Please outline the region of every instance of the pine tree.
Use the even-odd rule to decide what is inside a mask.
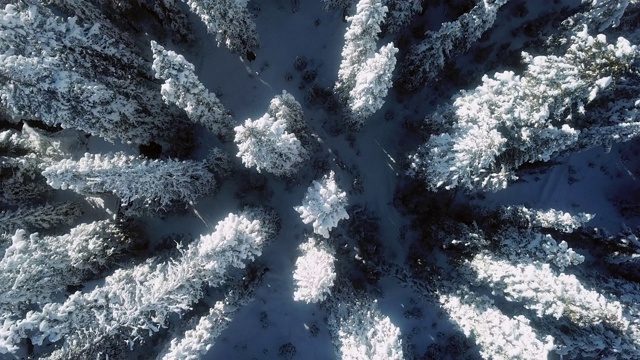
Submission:
[[[17,158],[3,158],[0,162],[0,202],[10,205],[18,205],[42,199],[48,195],[51,189],[47,185],[33,157],[26,156],[22,156]]]
[[[345,44],[342,51],[342,60],[338,74],[338,79],[335,85],[335,91],[343,101],[347,101],[349,92],[353,89],[356,83],[356,78],[363,65],[369,58],[373,57],[376,50],[376,41],[381,30],[380,26],[384,20],[387,8],[382,5],[382,0],[360,0],[356,7],[356,14],[346,19],[350,24],[345,34]]]
[[[494,293],[502,295],[507,301],[522,304],[526,308],[532,310],[539,317],[551,316],[556,319],[567,319],[572,323],[571,327],[583,328],[590,327],[588,331],[578,331],[575,335],[585,335],[587,339],[576,340],[567,335],[555,337],[563,340],[569,348],[585,346],[583,356],[596,349],[595,354],[606,349],[606,352],[626,354],[625,359],[631,354],[631,358],[636,357],[640,354],[640,327],[625,305],[612,295],[599,293],[586,287],[573,275],[559,274],[547,264],[536,261],[530,261],[514,263],[502,260],[486,253],[479,253],[467,264],[476,273],[474,282],[489,285]],[[611,331],[616,332],[614,338]]]
[[[350,116],[349,120],[354,127],[358,128],[362,126],[366,119],[382,107],[389,88],[392,86],[392,73],[395,67],[396,62],[395,55],[399,50],[391,43],[379,49],[381,50],[366,61],[357,75],[353,89],[349,93],[348,104],[350,112]]]
[[[195,67],[181,55],[166,49],[154,41],[150,41],[154,59],[152,67],[157,78],[165,81],[161,88],[163,100],[168,104],[174,104],[186,111],[190,120],[201,124],[216,134],[223,137],[230,132],[232,119],[229,113],[215,95],[209,92],[199,80],[195,74]]]
[[[0,211],[0,233],[12,233],[19,229],[33,230],[40,229],[49,229],[61,224],[65,224],[70,225],[75,219],[81,215],[82,211],[81,207],[77,203],[69,202],[62,203],[48,203],[43,205],[33,206],[20,205],[14,210],[8,210]]]
[[[209,1],[195,0],[182,0],[187,3],[193,12],[199,16],[206,26],[209,32],[215,35],[218,45],[223,44],[233,53],[242,56],[246,56],[251,59],[250,54],[255,54],[259,46],[259,39],[255,25],[251,19],[249,13],[246,8],[247,4],[247,0],[213,0]]]
[[[189,160],[181,161],[171,159],[166,161],[154,160],[148,160],[141,157],[130,156],[123,153],[109,154],[86,154],[77,161],[69,159],[63,160],[48,167],[42,173],[51,187],[64,190],[69,189],[84,195],[100,195],[108,193],[112,193],[120,199],[123,205],[135,206],[142,205],[156,211],[165,209],[175,202],[191,203],[199,197],[214,191],[216,182],[212,173],[208,171],[206,164]]]
[[[287,122],[283,119],[278,119],[266,114],[256,120],[247,119],[243,125],[235,127],[235,142],[239,149],[237,156],[241,158],[244,165],[248,168],[255,167],[258,172],[265,171],[278,176],[287,176],[296,172],[304,160],[308,159],[308,153],[294,134],[287,132]]]
[[[632,3],[637,4],[637,0],[582,0],[583,4],[588,3],[586,10],[578,13],[565,20],[562,24],[568,27],[576,27],[587,26],[592,29],[596,29],[599,33],[610,27],[617,27],[628,6]]]
[[[586,29],[572,37],[572,44],[563,57],[543,56],[533,57],[524,53],[527,69],[520,77],[511,72],[496,73],[492,79],[484,75],[482,85],[471,91],[463,91],[453,99],[453,104],[444,107],[432,120],[452,124],[452,130],[448,133],[433,136],[412,157],[410,173],[425,178],[430,189],[463,187],[468,190],[487,190],[494,191],[507,187],[508,181],[515,178],[513,171],[526,162],[547,161],[560,152],[578,145],[579,132],[568,124],[583,111],[585,104],[595,99],[598,93],[609,86],[613,80],[624,75],[635,58],[636,48],[623,38],[618,38],[616,44],[607,44],[605,35],[590,37]],[[571,112],[577,108],[577,115]]]
[[[167,317],[172,314],[181,315],[192,308],[193,304],[203,296],[203,286],[220,286],[226,279],[226,272],[232,268],[245,268],[245,260],[252,260],[261,254],[261,248],[275,233],[275,217],[261,209],[248,209],[238,214],[230,214],[217,224],[214,232],[203,236],[183,250],[177,260],[154,264],[147,262],[128,269],[119,269],[105,279],[105,284],[85,293],[75,292],[62,303],[50,303],[43,306],[41,311],[28,312],[23,319],[5,321],[6,331],[0,333],[0,353],[15,351],[15,345],[23,338],[29,336],[34,344],[40,345],[46,339],[53,342],[64,339],[63,349],[69,353],[82,353],[101,343],[111,335],[117,334],[127,340],[131,346],[148,334],[153,334],[166,324]]]
[[[304,301],[307,303],[313,303],[323,301],[330,293],[336,277],[334,251],[325,243],[310,237],[308,241],[300,245],[302,255],[297,258],[293,275],[296,285],[296,289],[293,295],[294,301]]]
[[[40,167],[44,166],[55,160],[60,160],[67,156],[69,152],[80,150],[85,146],[85,141],[75,131],[61,131],[51,134],[35,128],[33,128],[24,122],[22,126],[22,131],[10,130],[0,132],[0,156],[5,156],[16,157],[25,156]]]
[[[0,71],[8,80],[0,89],[2,105],[6,107],[11,117],[15,120],[27,118],[37,119],[49,125],[60,125],[64,128],[78,129],[111,141],[118,139],[138,143],[148,143],[160,137],[159,130],[154,118],[145,113],[146,105],[142,106],[134,100],[123,96],[101,84],[84,77],[73,71],[62,70],[63,64],[60,59],[1,55],[0,60]]]
[[[71,285],[80,285],[87,277],[87,273],[96,272],[107,264],[110,258],[120,253],[129,246],[129,242],[122,231],[109,221],[97,221],[92,223],[77,225],[67,235],[57,236],[41,236],[37,233],[27,234],[25,230],[17,230],[13,236],[11,246],[6,249],[4,256],[0,263],[0,309],[15,312],[32,304],[43,305],[52,300],[53,295]]]
[[[293,207],[300,215],[302,220],[305,224],[312,223],[314,231],[313,232],[329,239],[329,231],[336,226],[341,219],[350,219],[346,211],[347,201],[346,192],[341,191],[335,180],[333,170],[329,174],[324,176],[320,181],[314,180],[306,193],[301,206]]]
[[[274,97],[271,101],[268,109],[267,114],[278,120],[283,120],[287,125],[287,129],[290,133],[299,134],[303,132],[308,128],[304,121],[304,115],[301,104],[289,93],[283,90],[282,94]]]
[[[439,294],[439,300],[440,304],[450,317],[451,321],[461,329],[467,337],[471,335],[480,348],[480,353],[483,358],[490,359],[546,359],[550,351],[554,349],[554,339],[550,336],[542,336],[530,325],[530,321],[523,316],[518,316],[510,318],[493,305],[493,301],[485,296],[476,296],[467,289],[460,289],[449,294]]]
[[[412,16],[422,11],[422,0],[386,0],[385,4],[388,8],[388,13],[383,27],[386,33],[397,33],[404,29],[410,22]]]
[[[470,11],[454,21],[443,23],[438,31],[426,33],[426,39],[412,47],[405,61],[401,67],[403,71],[400,85],[407,92],[415,91],[428,82],[436,77],[447,61],[468,50],[472,44],[478,40],[495,22],[498,10],[510,0],[485,0],[477,2],[476,6]]]
[[[137,22],[139,19],[130,17],[131,12],[140,13],[149,12],[153,19],[159,22],[175,42],[189,42],[194,40],[193,30],[184,11],[177,5],[176,0],[152,0],[118,1],[116,2],[108,0],[90,0],[100,6],[110,8],[106,12],[112,21],[124,28],[134,28],[141,33],[142,29]]]
[[[389,318],[381,313],[376,302],[364,294],[356,293],[347,285],[341,287],[340,292],[333,297],[328,305],[328,325],[336,351],[336,357],[345,360],[399,360],[404,358],[400,330]]]
[[[210,309],[209,313],[199,318],[193,329],[187,330],[182,337],[171,340],[169,348],[162,352],[157,358],[158,360],[162,359],[169,360],[176,359],[191,360],[195,360],[199,359],[208,352],[222,332],[227,328],[237,312],[253,300],[255,289],[261,282],[265,269],[250,269],[242,281],[237,282],[229,286],[230,290],[227,291],[224,299],[215,303],[214,307]]]
[[[54,8],[64,17],[76,17],[81,23],[100,24],[100,31],[113,38],[119,38],[126,41],[126,47],[130,48],[134,41],[125,33],[124,33],[108,20],[100,10],[98,1],[92,0],[41,0],[42,4],[49,8]]]
[[[529,209],[523,206],[509,206],[501,209],[501,219],[511,223],[524,223],[526,227],[551,228],[566,233],[571,233],[593,219],[595,215],[591,214],[581,213],[572,216],[570,213],[551,209],[545,211]]]
[[[628,321],[622,314],[622,307],[619,302],[611,300],[596,292],[585,288],[576,277],[572,275],[558,274],[547,264],[536,261],[512,264],[488,254],[481,253],[475,256],[469,265],[476,273],[476,278],[478,282],[487,284],[505,296],[507,300],[515,302],[523,302],[525,307],[535,311],[538,316],[550,315],[557,319],[565,315],[580,325],[586,325],[606,321],[612,326],[625,330],[629,327]]]

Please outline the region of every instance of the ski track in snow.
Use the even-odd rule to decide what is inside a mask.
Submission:
[[[565,172],[565,168],[560,166],[554,166],[547,173],[546,179],[538,197],[538,203],[548,204],[551,200],[557,190],[559,184],[566,176]]]

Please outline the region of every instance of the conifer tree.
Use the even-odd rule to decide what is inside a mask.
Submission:
[[[113,22],[124,28],[133,28],[139,31],[143,30],[136,21],[140,21],[130,16],[131,12],[142,13],[147,12],[156,20],[161,24],[174,41],[179,42],[189,42],[194,40],[193,30],[184,11],[178,6],[176,0],[140,0],[118,1],[116,2],[108,0],[90,0],[103,7],[108,7],[106,13]]]
[[[154,41],[150,41],[154,59],[152,67],[155,73],[156,78],[164,80],[161,90],[163,100],[168,104],[174,104],[186,111],[190,120],[203,125],[208,129],[218,135],[223,137],[231,131],[231,116],[214,94],[209,92],[199,80],[195,74],[195,67],[181,55],[166,49]]]
[[[12,233],[19,229],[33,230],[40,229],[49,229],[61,224],[69,224],[83,213],[78,203],[68,202],[63,203],[48,203],[43,205],[31,206],[20,205],[14,210],[8,210],[0,211],[0,233]]]
[[[366,119],[384,104],[384,99],[391,84],[391,78],[396,62],[395,55],[398,51],[391,42],[376,52],[378,35],[381,30],[381,26],[387,13],[387,9],[382,0],[360,0],[357,5],[355,15],[346,19],[351,23],[345,34],[345,44],[342,51],[342,60],[334,89],[343,102],[348,105],[347,120],[353,128],[357,129],[361,127]]]
[[[541,210],[533,210],[523,206],[509,206],[501,209],[501,218],[509,223],[523,224],[528,227],[554,229],[566,233],[571,233],[593,219],[595,215],[591,214],[581,213],[574,215],[567,212],[559,211],[554,209],[550,209],[545,211]]]
[[[199,16],[206,26],[209,32],[215,35],[218,45],[223,44],[233,53],[242,56],[246,56],[251,60],[251,54],[255,57],[255,53],[259,47],[259,39],[254,22],[251,19],[247,7],[247,0],[182,0],[187,3],[192,11]]]
[[[69,285],[80,285],[86,278],[88,273],[96,272],[110,262],[109,258],[120,253],[129,246],[129,241],[120,229],[109,221],[98,221],[79,225],[71,229],[68,234],[60,236],[41,236],[37,233],[27,234],[25,230],[17,230],[12,238],[12,244],[6,250],[4,256],[0,262],[0,309],[15,312],[32,304],[43,305],[50,301],[55,293],[65,289]]]
[[[617,27],[629,4],[638,4],[638,0],[583,0],[581,4],[587,4],[585,11],[575,14],[563,22],[563,25],[570,27],[577,27],[586,26],[599,32],[603,31],[610,27]]]
[[[551,316],[556,319],[568,319],[571,324],[566,327],[588,329],[567,336],[564,331],[552,330],[557,339],[562,339],[568,349],[559,348],[559,353],[578,350],[583,356],[611,353],[624,354],[624,358],[634,358],[640,354],[640,327],[638,321],[625,305],[614,296],[587,289],[576,276],[559,273],[553,270],[550,265],[537,261],[512,262],[503,260],[484,252],[476,255],[468,264],[474,270],[476,283],[489,285],[494,293],[502,295],[507,301],[522,304],[526,309],[530,309],[539,317]]]
[[[306,193],[301,206],[293,207],[300,215],[302,220],[305,224],[312,223],[314,232],[326,238],[329,238],[329,231],[336,226],[341,219],[350,219],[346,211],[347,203],[347,198],[346,193],[339,188],[334,177],[335,174],[332,170],[329,174],[324,176],[320,181],[314,180]]]
[[[11,130],[0,132],[0,156],[6,156],[25,159],[41,168],[56,160],[60,160],[68,156],[69,152],[80,150],[84,148],[86,144],[85,140],[75,132],[62,130],[55,133],[46,133],[45,131],[34,128],[23,122],[21,131]]]
[[[357,293],[346,284],[341,286],[340,292],[333,296],[328,304],[328,325],[336,351],[336,357],[345,360],[362,360],[366,359],[379,360],[399,360],[404,359],[400,329],[391,322],[390,318],[381,313],[378,307],[377,302],[364,294]]]
[[[572,37],[572,44],[564,56],[542,56],[534,57],[524,53],[527,69],[520,77],[511,72],[496,73],[492,78],[484,75],[482,85],[471,91],[463,91],[453,99],[452,104],[444,107],[431,121],[452,125],[450,132],[432,136],[412,157],[410,173],[425,178],[430,189],[461,187],[468,190],[486,190],[495,191],[506,187],[509,180],[516,178],[513,171],[526,162],[547,161],[560,152],[578,145],[579,131],[570,126],[574,118],[584,111],[584,105],[596,98],[597,94],[626,73],[636,57],[636,48],[623,38],[618,38],[615,44],[607,44],[605,35],[589,36],[586,29]]]
[[[356,14],[346,19],[350,24],[344,36],[345,42],[342,52],[342,59],[338,74],[338,79],[335,85],[335,91],[345,103],[348,98],[349,93],[354,87],[356,83],[356,78],[363,65],[369,58],[373,57],[376,51],[376,41],[381,30],[380,26],[384,20],[387,9],[382,3],[382,0],[360,0],[356,7]]]
[[[69,189],[84,195],[100,195],[108,193],[112,193],[120,199],[123,205],[142,205],[157,211],[165,209],[175,202],[191,203],[199,197],[215,190],[215,182],[213,174],[207,169],[207,165],[203,162],[170,160],[163,161],[157,160],[148,160],[141,157],[130,156],[123,153],[107,154],[86,154],[77,161],[66,159],[53,164],[46,168],[42,173],[51,187],[64,190]]]
[[[510,0],[482,0],[470,11],[454,21],[443,23],[438,31],[428,31],[425,40],[413,46],[401,67],[403,71],[401,77],[400,85],[404,90],[409,92],[418,90],[423,85],[437,76],[447,62],[456,56],[467,51],[473,43],[480,39],[483,33],[493,26],[496,19],[498,10]]]
[[[358,128],[362,126],[366,119],[382,107],[389,88],[392,86],[392,73],[395,67],[396,62],[395,55],[399,50],[391,43],[379,49],[381,50],[366,61],[357,75],[354,86],[349,93],[348,103],[350,114],[349,120],[354,127]]]
[[[296,172],[304,160],[308,159],[308,153],[294,134],[287,131],[287,123],[285,119],[277,119],[267,113],[257,120],[247,119],[243,125],[235,127],[235,142],[239,149],[237,156],[241,158],[244,165],[248,168],[255,167],[258,172],[266,171],[277,176],[287,176]]]
[[[536,359],[547,358],[550,351],[554,349],[554,339],[550,336],[542,336],[530,325],[530,321],[522,315],[510,318],[493,305],[493,301],[485,296],[475,296],[468,288],[449,294],[439,294],[439,303],[448,314],[452,322],[460,328],[466,336],[471,336],[479,346],[481,357],[488,359]]]
[[[297,258],[293,277],[296,283],[296,289],[293,295],[294,300],[309,303],[313,303],[323,301],[330,293],[336,277],[334,251],[324,242],[311,238],[307,241],[299,246],[303,254]]]
[[[185,331],[184,335],[171,341],[169,348],[162,352],[156,359],[172,360],[174,359],[195,360],[199,359],[208,352],[219,336],[230,324],[237,312],[253,300],[255,289],[261,283],[265,268],[249,269],[242,281],[238,281],[230,285],[223,300],[217,301],[207,314],[199,318],[197,324],[191,329]]]
[[[305,131],[307,127],[304,121],[304,115],[301,104],[289,93],[283,90],[282,94],[274,97],[271,101],[268,109],[267,114],[276,119],[285,121],[287,125],[287,130],[292,133],[298,134]]]

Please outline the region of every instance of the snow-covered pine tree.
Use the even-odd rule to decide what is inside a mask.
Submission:
[[[578,144],[579,132],[567,124],[584,109],[584,105],[595,98],[599,91],[606,88],[616,79],[624,75],[636,58],[636,48],[623,38],[618,38],[615,44],[607,44],[605,35],[589,36],[586,28],[572,37],[572,43],[564,56],[532,56],[524,52],[524,60],[529,66],[520,77],[509,71],[495,74],[492,78],[485,75],[481,85],[470,91],[463,91],[431,119],[452,126],[451,132],[432,136],[411,158],[410,174],[417,175],[425,179],[430,189],[462,187],[467,190],[485,190],[496,191],[506,187],[509,180],[515,178],[513,171],[526,162],[547,161],[553,156]],[[574,108],[579,112],[573,115]]]
[[[400,329],[391,322],[390,318],[381,313],[377,305],[377,301],[372,299],[363,293],[355,293],[350,285],[342,284],[338,293],[329,299],[328,308],[328,326],[336,352],[337,358],[344,360],[399,360],[404,359]]]
[[[244,124],[234,128],[235,134],[235,142],[239,149],[237,156],[241,158],[244,165],[248,168],[255,167],[258,172],[265,171],[278,176],[287,176],[296,172],[304,160],[308,159],[308,153],[294,134],[287,131],[287,122],[283,119],[278,119],[267,114],[256,120],[247,119]]]
[[[572,249],[565,240],[558,242],[550,234],[546,234],[530,229],[520,229],[512,227],[506,227],[493,236],[492,241],[498,242],[500,248],[494,252],[509,259],[519,260],[526,259],[541,261],[548,263],[561,271],[566,267],[580,264],[584,262],[585,257]]]
[[[382,107],[389,88],[392,86],[392,73],[395,67],[396,63],[395,55],[399,50],[391,43],[381,48],[373,57],[366,60],[356,77],[354,87],[349,91],[348,104],[350,114],[348,118],[350,123],[354,128],[358,128],[362,126],[366,119]]]
[[[601,126],[595,126],[582,130],[577,141],[576,146],[577,149],[587,149],[602,146],[607,152],[610,151],[614,143],[626,142],[640,137],[640,122],[633,122],[627,123],[623,122],[618,124]],[[634,117],[634,119],[640,119]]]
[[[300,214],[302,221],[306,224],[312,223],[314,233],[321,235],[325,238],[329,238],[329,231],[337,226],[338,222],[343,219],[350,219],[346,211],[347,203],[347,194],[339,188],[335,180],[335,174],[332,170],[329,174],[324,176],[320,181],[314,180],[306,193],[301,206],[293,207]]]
[[[11,246],[6,249],[4,256],[0,262],[0,309],[13,312],[23,310],[34,304],[43,305],[52,300],[54,294],[65,289],[69,285],[78,285],[85,281],[89,273],[96,272],[107,264],[113,256],[119,254],[131,244],[122,230],[109,221],[97,221],[86,224],[81,224],[71,229],[68,234],[60,236],[41,236],[37,233],[27,234],[25,230],[17,230],[13,236]]]
[[[409,25],[412,16],[422,11],[422,0],[385,0],[384,4],[387,6],[388,10],[387,17],[383,25],[385,32],[389,34],[398,33],[408,25]]]
[[[18,205],[41,199],[47,196],[51,190],[42,176],[34,158],[29,156],[22,156],[17,158],[7,157],[1,158],[0,165],[0,202],[10,205]]]
[[[155,73],[155,77],[165,81],[161,87],[161,93],[164,101],[168,104],[174,104],[185,111],[191,121],[202,124],[208,129],[223,138],[231,132],[231,116],[216,96],[208,91],[195,74],[195,67],[182,56],[171,50],[167,50],[156,42],[151,40],[151,47],[154,61],[152,67]]]
[[[234,168],[230,158],[226,152],[219,148],[212,148],[209,152],[204,162],[207,168],[211,172],[215,174],[217,179],[219,180],[227,176],[233,172]]]
[[[278,120],[283,120],[286,122],[288,131],[295,134],[299,134],[303,132],[308,128],[304,121],[304,115],[302,107],[299,102],[295,99],[293,95],[283,90],[282,94],[274,97],[271,101],[268,109],[267,114]]]
[[[501,359],[505,360],[514,359],[546,359],[548,355],[554,348],[554,337],[541,335],[530,325],[530,321],[522,315],[510,318],[493,305],[493,301],[485,296],[476,296],[468,288],[462,288],[450,293],[443,293],[438,296],[440,304],[450,317],[451,321],[459,327],[467,337],[472,336],[480,348],[480,355],[486,359]]]
[[[313,303],[323,301],[330,293],[336,277],[335,266],[335,251],[325,242],[310,237],[308,241],[300,245],[301,255],[297,258],[293,275],[296,285],[296,289],[293,295],[294,301],[304,301],[307,303]]]
[[[499,259],[492,255],[485,253],[479,253],[469,262],[469,266],[475,271],[477,282],[488,284],[496,292],[504,295],[507,300],[514,302],[522,302],[526,308],[534,310],[539,317],[550,315],[557,319],[565,315],[580,325],[594,324],[604,321],[615,327],[626,331],[629,326],[629,321],[622,313],[622,307],[618,301],[608,299],[603,295],[584,287],[574,275],[559,274],[547,264],[536,261],[529,261],[521,263],[513,263]]]
[[[62,18],[55,15],[47,8],[37,3],[20,3],[6,5],[0,12],[0,31],[4,34],[0,39],[0,73],[6,79],[0,87],[0,103],[11,121],[17,122],[23,119],[35,119],[50,125],[60,125],[64,128],[76,128],[112,141],[116,139],[137,143],[149,143],[163,138],[162,130],[167,129],[173,115],[172,110],[163,103],[160,94],[153,91],[145,59],[135,51],[125,46],[128,41],[102,34],[100,24],[78,24],[76,17]]]
[[[11,129],[0,132],[0,156],[6,157],[7,156],[19,156],[26,155],[28,152],[29,144],[21,132]]]
[[[40,129],[33,128],[24,122],[22,126],[22,131],[8,130],[0,132],[0,156],[12,156],[12,157],[28,155],[25,159],[27,158],[40,167],[48,165],[51,161],[64,159],[69,152],[78,150],[84,148],[85,144],[85,140],[74,131],[67,131],[63,130],[52,134],[46,133]]]
[[[478,253],[468,264],[475,274],[473,281],[479,284],[486,284],[492,288],[493,293],[503,295],[507,301],[518,303],[535,312],[538,317],[552,316],[556,319],[565,318],[580,328],[591,327],[591,332],[587,331],[585,335],[592,338],[587,341],[569,340],[574,343],[565,345],[571,347],[585,345],[583,356],[593,352],[595,343],[595,353],[601,352],[625,354],[625,358],[635,358],[640,356],[640,326],[638,321],[615,296],[602,294],[586,287],[573,275],[558,273],[547,264],[536,261],[528,261],[517,263],[502,260],[487,253]],[[555,336],[558,341],[571,336]],[[562,340],[559,344],[562,352]]]
[[[123,153],[107,154],[86,154],[82,158],[76,161],[69,159],[62,160],[47,167],[42,173],[49,185],[55,189],[69,189],[84,195],[97,195],[112,193],[120,199],[123,205],[134,206],[145,206],[157,211],[165,209],[176,202],[191,203],[199,197],[214,191],[216,183],[213,175],[207,168],[206,163],[188,160],[180,161],[171,159],[162,161],[158,160],[150,160],[140,157],[127,155]]]
[[[356,7],[356,14],[346,19],[350,24],[344,36],[345,42],[342,52],[342,59],[338,73],[338,78],[334,90],[345,103],[348,99],[349,93],[354,87],[356,83],[356,78],[364,63],[375,54],[376,48],[376,44],[387,9],[382,3],[382,0],[360,0]]]
[[[172,360],[176,359],[187,360],[197,360],[207,353],[222,332],[226,329],[233,319],[237,312],[253,300],[255,290],[259,285],[266,270],[265,268],[255,268],[245,272],[246,276],[242,280],[229,285],[230,289],[227,291],[224,299],[215,303],[214,307],[210,309],[209,313],[199,318],[193,329],[185,331],[183,336],[171,340],[169,348],[164,351],[157,356],[157,360]]]
[[[610,27],[616,27],[620,24],[620,20],[624,14],[625,11],[630,4],[637,4],[638,0],[582,0],[582,4],[587,4],[585,11],[576,14],[570,17],[563,22],[564,26],[571,28],[581,27],[586,25],[590,28],[601,32]]]
[[[54,8],[59,15],[65,17],[76,17],[79,22],[87,24],[100,24],[100,31],[106,35],[113,38],[118,38],[126,43],[125,47],[133,48],[133,40],[125,33],[119,29],[112,23],[108,20],[99,8],[101,4],[94,0],[41,0],[40,2],[48,8]],[[16,4],[18,1],[14,1]]]
[[[61,203],[49,203],[42,205],[30,206],[20,205],[14,210],[8,210],[0,211],[0,233],[12,233],[19,229],[33,230],[44,229],[49,229],[61,224],[65,224],[70,225],[75,219],[81,215],[82,210],[79,204],[71,202],[65,202]]]
[[[247,209],[237,214],[230,214],[217,224],[214,233],[204,235],[181,251],[181,256],[174,260],[157,264],[143,263],[128,269],[119,269],[105,279],[105,284],[85,293],[75,292],[62,303],[50,303],[43,306],[41,311],[31,311],[22,319],[5,321],[5,331],[0,332],[0,353],[17,351],[16,344],[28,336],[34,344],[40,345],[47,339],[53,342],[64,339],[60,354],[79,354],[99,348],[103,340],[116,333],[131,345],[156,332],[165,324],[169,315],[174,314],[181,315],[192,308],[193,304],[203,296],[203,286],[220,286],[226,279],[226,272],[232,268],[245,268],[245,260],[252,260],[261,254],[261,248],[276,232],[274,215],[260,209]]]
[[[438,31],[428,31],[425,40],[413,46],[401,67],[403,70],[399,84],[404,91],[410,92],[418,90],[423,85],[437,76],[447,61],[468,50],[473,43],[480,39],[483,33],[493,26],[499,9],[510,0],[478,0],[476,6],[470,11],[454,21],[443,23]]]
[[[250,15],[246,7],[248,0],[182,0],[187,3],[192,11],[200,17],[210,33],[215,35],[218,45],[223,44],[233,53],[242,56],[246,56],[251,60],[259,46],[259,39],[254,22],[251,20]]]
[[[500,209],[501,219],[510,223],[518,224],[527,227],[531,227],[553,229],[566,233],[571,233],[593,219],[595,215],[584,213],[573,215],[567,212],[559,211],[554,209],[550,209],[545,211],[541,210],[533,210],[523,206],[508,206]]]
[[[133,12],[141,14],[147,11],[153,19],[157,20],[164,28],[172,39],[178,42],[189,42],[194,40],[193,31],[185,13],[177,4],[177,0],[136,0],[122,1],[100,0],[89,0],[107,9],[106,13],[113,22],[123,27],[136,29],[138,31],[143,31],[139,24],[140,18],[129,15]]]

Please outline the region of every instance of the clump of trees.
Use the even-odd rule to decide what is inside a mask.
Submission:
[[[387,9],[381,0],[362,0],[357,3],[355,15],[347,18],[350,25],[345,34],[345,44],[342,51],[342,60],[334,90],[347,105],[348,111],[346,118],[350,127],[357,129],[361,127],[367,118],[381,108],[384,103],[384,98],[392,84],[392,75],[396,62],[395,55],[398,51],[391,42],[376,52],[378,35],[381,31],[381,25],[384,21]]]

